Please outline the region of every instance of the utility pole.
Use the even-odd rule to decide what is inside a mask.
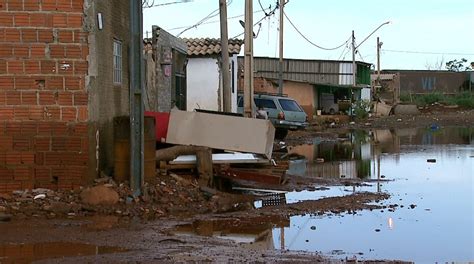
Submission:
[[[285,0],[280,0],[279,5],[280,11],[279,32],[279,79],[278,94],[281,96],[283,93],[283,32],[284,12],[284,5]]]
[[[355,54],[356,54],[355,39],[354,30],[352,30],[352,69],[352,78],[353,86],[356,86],[356,71]]]
[[[143,25],[142,0],[130,0],[130,30],[131,34],[130,45],[130,131],[130,177],[130,186],[135,197],[141,196],[141,189],[143,184],[144,178],[144,107],[142,98],[144,81],[142,55],[143,57]]]
[[[253,74],[253,5],[252,0],[245,0],[245,28],[244,47],[245,45],[244,54],[244,113],[246,117],[253,117],[253,107],[254,87],[253,85],[254,81]]]
[[[220,18],[220,30],[221,40],[220,38],[221,46],[221,58],[220,69],[222,78],[223,100],[223,112],[232,112],[231,105],[231,98],[232,96],[231,91],[229,71],[228,33],[227,20],[227,0],[219,0]]]
[[[383,44],[383,43],[379,41],[379,37],[377,37],[377,85],[380,85],[380,51],[381,47]]]

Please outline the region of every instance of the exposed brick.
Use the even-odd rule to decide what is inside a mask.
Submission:
[[[30,149],[30,137],[18,136],[14,136],[13,139],[13,150],[18,151],[29,151]]]
[[[88,62],[86,61],[75,61],[74,64],[74,74],[78,75],[87,74],[88,72]]]
[[[70,92],[59,92],[58,95],[58,104],[62,106],[72,106],[73,104],[73,94]]]
[[[34,147],[33,145],[34,150],[39,151],[50,151],[51,149],[51,138],[49,137],[35,137],[34,142]]]
[[[9,90],[14,89],[14,77],[0,76],[0,90]]]
[[[45,152],[36,152],[35,157],[35,165],[40,165],[38,166],[44,165],[44,160]]]
[[[81,138],[75,137],[53,137],[52,139],[52,143],[51,147],[53,151],[73,151],[77,152],[81,151]]]
[[[73,68],[74,63],[71,61],[61,60],[63,61],[58,62],[58,66],[59,74],[72,74],[74,73]],[[69,58],[72,58],[70,57],[66,56]]]
[[[46,106],[49,105],[55,105],[56,103],[56,92],[50,91],[43,91],[39,92],[39,104],[42,105]]]
[[[30,74],[37,74],[41,73],[40,61],[32,60],[28,60],[24,62],[24,67],[25,73]]]
[[[9,44],[4,44],[3,42],[0,46],[0,57],[3,58],[7,58],[12,56],[13,54],[13,46]]]
[[[72,59],[79,59],[83,57],[82,52],[82,47],[77,45],[69,45],[65,47],[66,53],[66,57]]]
[[[59,42],[64,43],[73,43],[74,41],[74,35],[73,31],[69,30],[60,30],[58,34]]]
[[[57,61],[49,60],[44,60],[42,61],[41,62],[41,73],[46,74],[52,74],[57,73],[56,62]]]
[[[77,12],[83,12],[83,10],[84,0],[75,0],[73,1],[72,2],[72,11]]]
[[[23,166],[19,167],[16,167],[14,170],[14,179],[18,181],[29,180],[31,180],[33,177],[33,172],[32,168]]]
[[[9,181],[13,180],[13,170],[2,166],[0,166],[0,182],[3,181]],[[6,193],[7,191],[6,187],[4,187],[0,189],[0,193]]]
[[[49,29],[40,29],[42,30],[38,30],[38,42],[46,43],[50,43],[54,42],[54,38],[53,31]]]
[[[54,14],[53,17],[53,27],[64,28],[68,27],[68,18],[66,14]]]
[[[34,174],[35,180],[46,181],[50,181],[52,180],[51,173],[51,168],[47,167],[36,167],[35,170],[35,176]]]
[[[22,34],[22,41],[26,43],[38,42],[38,31],[35,29],[23,29],[21,30]]]
[[[33,136],[37,134],[37,123],[35,122],[22,122],[21,127],[21,135],[24,135]]]
[[[75,32],[74,30],[74,42],[77,43],[87,43],[88,41],[88,33],[86,32],[76,30]]]
[[[10,135],[14,136],[15,135],[19,135],[21,132],[21,123],[19,122],[7,122],[5,128],[5,133],[6,135]]]
[[[18,45],[13,48],[13,53],[12,53],[14,57],[19,58],[28,58],[30,55],[30,50],[29,46],[25,45]]]
[[[35,164],[35,154],[32,152],[22,152],[21,155],[21,163],[27,165],[31,165]]]
[[[6,104],[6,95],[4,91],[0,91],[0,107],[3,106],[7,105]]]
[[[45,113],[44,112],[44,108],[42,107],[30,107],[29,110],[29,119],[32,120],[43,120],[44,118]]]
[[[5,60],[1,60],[0,58],[0,74],[6,74],[7,72],[7,61]]]
[[[79,90],[82,88],[81,85],[81,78],[79,77],[65,77],[65,89],[68,90]]]
[[[77,108],[75,107],[61,107],[61,120],[66,121],[76,121],[77,119]]]
[[[66,56],[65,50],[65,46],[62,45],[52,44],[50,45],[49,46],[50,54],[51,58],[65,58]]]
[[[61,111],[59,107],[45,107],[44,110],[44,119],[47,120],[60,120],[61,118]]]
[[[29,120],[29,111],[28,107],[15,107],[14,110],[14,119],[17,120]]]
[[[67,17],[67,26],[70,28],[81,28],[82,26],[82,14],[69,14]]]
[[[31,45],[30,52],[30,56],[33,58],[44,58],[46,53],[46,45],[44,44],[33,44],[35,45]]]
[[[74,105],[77,106],[84,106],[88,104],[88,96],[87,92],[78,92],[74,93]]]
[[[57,9],[57,7],[56,0],[42,0],[41,7],[43,12],[44,11],[56,11]]]
[[[21,163],[21,152],[16,152],[10,151],[12,152],[7,152],[5,158],[5,164],[8,165],[20,165]]]
[[[4,26],[9,27],[13,26],[13,15],[5,12],[0,12],[0,27]]]
[[[16,77],[15,80],[15,89],[18,90],[26,90],[37,89],[37,85],[36,82],[35,77]]]
[[[40,9],[40,1],[36,0],[23,0],[24,2],[24,10],[27,11],[39,11]]]
[[[21,93],[21,104],[24,105],[37,105],[38,101],[37,97],[37,93],[36,92],[32,92],[28,91],[29,92],[24,91],[22,92]]]
[[[70,127],[71,135],[79,136],[83,136],[87,134],[87,123],[83,122],[81,122],[79,123],[71,124]]]
[[[48,136],[52,135],[52,134],[54,123],[50,122],[42,122],[38,123],[38,135]]]
[[[87,121],[89,117],[89,115],[88,108],[86,107],[78,107],[78,121]]]
[[[7,72],[10,74],[20,74],[24,73],[23,65],[23,61],[16,60],[14,61],[8,61],[7,64]]]
[[[17,28],[18,27],[30,26],[29,15],[26,13],[16,13],[14,16],[14,24]]]
[[[50,77],[46,80],[46,84],[45,89],[50,90],[64,90],[64,78],[62,77]]]
[[[9,105],[20,105],[21,103],[21,92],[17,91],[7,91],[6,94],[6,104]]]
[[[4,33],[6,43],[7,42],[20,42],[21,40],[21,31],[15,28],[6,28]]]
[[[9,0],[8,3],[8,8],[6,8],[10,11],[23,11],[23,1],[15,0]]]
[[[14,118],[14,108],[12,107],[0,107],[0,120],[10,120]]]
[[[13,138],[12,136],[2,135],[0,137],[0,151],[11,151],[13,148]]]

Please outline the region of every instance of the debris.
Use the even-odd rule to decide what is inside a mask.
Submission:
[[[412,209],[413,209],[417,206],[415,204],[411,204],[410,207]]]
[[[0,222],[7,222],[11,221],[12,216],[8,214],[0,213]]]
[[[97,186],[83,190],[80,195],[82,201],[87,204],[94,205],[111,205],[116,204],[119,200],[119,196],[117,192],[111,188],[106,187],[102,185],[101,186]]]
[[[382,230],[378,229],[375,229],[375,232],[380,232]]]
[[[2,206],[0,206],[0,213],[3,212],[5,212],[6,211],[6,207]]]
[[[420,112],[417,107],[416,105],[405,105],[399,104],[395,106],[394,110],[394,114],[397,115],[416,115],[420,114]]]
[[[316,226],[311,226],[311,230],[316,230]]]
[[[436,159],[427,159],[427,162],[430,163],[436,163]]]
[[[353,125],[357,124],[353,121],[352,121],[348,124]]]
[[[324,158],[316,158],[315,162],[316,161],[318,163],[324,163],[325,162]]]
[[[47,196],[43,193],[41,194],[36,195],[33,199],[36,200],[41,199],[45,199],[46,197]]]
[[[401,122],[402,120],[403,119],[399,118],[398,117],[397,122]]]

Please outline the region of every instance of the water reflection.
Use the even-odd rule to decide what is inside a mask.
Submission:
[[[474,144],[474,128],[418,129],[413,129],[404,129],[390,130],[386,129],[366,131],[362,130],[356,130],[346,134],[340,134],[337,141],[314,141],[313,144],[308,144],[289,147],[289,153],[304,156],[306,160],[299,160],[291,161],[288,174],[293,175],[328,178],[367,179],[380,179],[380,157],[385,154],[393,154],[389,157],[398,162],[400,158],[401,151],[411,150],[420,151],[419,145],[422,145],[426,147],[431,146],[451,144]],[[451,151],[445,151],[441,150],[441,152],[447,155],[457,155]]]
[[[390,193],[392,198],[382,203],[388,205],[399,204],[398,210],[386,210],[362,211],[354,215],[318,216],[291,216],[291,227],[285,229],[285,249],[317,251],[339,258],[376,259],[396,259],[419,262],[454,261],[468,262],[474,259],[474,128],[458,128],[430,129],[413,129],[358,131],[344,135],[336,142],[317,142],[311,145],[297,146],[289,151],[308,157],[303,170],[300,163],[299,171],[310,177],[338,177],[372,179],[380,178],[391,180],[377,185],[377,190]],[[333,187],[325,193],[332,195],[345,192],[345,187]],[[297,195],[299,200],[314,196],[311,192],[287,195],[288,202],[292,201],[288,196]],[[356,191],[375,190],[372,186],[356,187]],[[281,243],[278,236],[280,230],[274,229],[275,244]],[[320,158],[324,158],[324,163],[317,163]],[[436,159],[435,163],[427,162]]]

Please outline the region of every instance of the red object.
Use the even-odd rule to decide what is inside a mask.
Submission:
[[[157,142],[166,142],[166,137],[168,129],[170,114],[169,112],[159,112],[145,111],[144,115],[146,116],[150,116],[155,118],[155,128],[156,138]]]

